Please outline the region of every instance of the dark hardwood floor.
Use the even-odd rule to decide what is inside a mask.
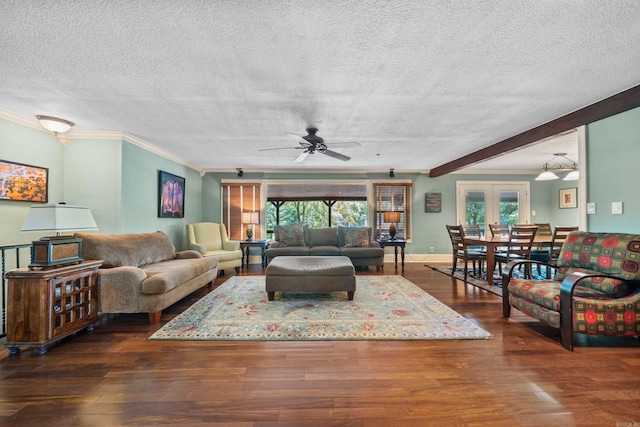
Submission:
[[[147,338],[160,326],[149,326],[146,315],[103,315],[92,334],[83,332],[50,348],[44,357],[29,349],[10,357],[6,349],[0,351],[0,425],[23,426],[215,425],[268,427],[297,426],[635,426],[640,425],[640,344],[636,338],[597,338],[577,335],[577,348],[572,354],[559,345],[557,332],[513,310],[511,319],[501,318],[501,298],[415,263],[394,271],[394,264],[386,264],[383,274],[400,274],[493,334],[492,340],[307,342],[228,342],[151,341]],[[165,311],[161,324],[167,322],[208,291],[206,287]],[[243,275],[263,274],[260,267],[252,265]],[[371,268],[358,274],[378,274]],[[228,276],[217,279],[216,285],[222,283]]]

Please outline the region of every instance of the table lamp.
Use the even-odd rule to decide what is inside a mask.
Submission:
[[[81,256],[82,248],[82,239],[72,236],[62,236],[62,232],[86,230],[98,230],[97,226],[88,207],[82,206],[67,205],[63,203],[47,205],[32,205],[20,231],[56,231],[56,236],[43,237],[37,241],[33,240],[30,269],[39,268],[46,268],[84,262]]]
[[[252,241],[254,234],[254,224],[259,224],[259,212],[242,212],[242,223],[247,225],[246,229],[247,241]]]
[[[401,216],[401,212],[395,211],[385,211],[383,214],[383,219],[385,223],[391,223],[389,227],[389,233],[390,239],[394,239],[396,234],[397,229],[395,223],[400,222]]]

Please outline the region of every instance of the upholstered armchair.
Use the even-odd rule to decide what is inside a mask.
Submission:
[[[565,240],[558,259],[553,279],[545,280],[521,279],[513,277],[512,272],[520,263],[539,264],[541,261],[514,261],[509,263],[503,275],[503,316],[509,318],[512,305],[525,314],[560,330],[561,342],[566,349],[573,351],[573,333],[608,336],[640,336],[640,235],[606,233],[572,232]],[[555,267],[544,263],[549,268]]]
[[[215,256],[218,260],[218,271],[223,275],[226,268],[235,268],[236,272],[239,272],[242,265],[242,252],[240,249],[240,241],[229,241],[225,225],[221,223],[204,222],[186,225],[188,248],[200,252],[204,257]]]

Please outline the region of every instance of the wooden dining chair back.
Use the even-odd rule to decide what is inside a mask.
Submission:
[[[509,240],[506,253],[495,254],[496,260],[500,266],[500,270],[502,273],[502,263],[506,264],[510,261],[517,260],[526,260],[530,259],[531,252],[538,227],[536,226],[515,226],[511,228],[509,235]],[[528,268],[525,272],[526,278],[531,276],[529,269]]]
[[[482,233],[479,224],[462,224],[463,232],[465,237],[482,237]],[[485,250],[485,246],[473,246],[473,245],[468,247],[469,249],[481,251]]]
[[[492,237],[503,236],[508,236],[509,234],[509,225],[507,224],[489,224],[489,226]]]
[[[551,236],[553,233],[553,231],[550,223],[534,223],[533,225],[538,227],[538,230],[536,234],[537,236],[546,235]]]
[[[465,236],[481,237],[481,232],[480,228],[478,224],[464,224],[466,225],[462,225],[463,231]]]
[[[556,226],[554,229],[552,241],[549,252],[549,257],[547,263],[554,265],[556,264],[562,247],[568,236],[571,232],[578,231],[578,226]]]
[[[470,250],[468,246],[464,241],[464,228],[460,225],[447,225],[446,227],[452,244],[453,256],[452,269],[452,273],[455,273],[457,266],[457,261],[460,260],[463,262],[464,274],[464,281],[466,284],[468,273],[468,264],[471,260],[473,264],[473,271],[474,275],[482,271],[482,264],[486,258],[486,255],[478,251]],[[477,271],[476,268],[476,263],[480,264]]]

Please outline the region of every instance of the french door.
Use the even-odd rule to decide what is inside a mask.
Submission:
[[[530,209],[529,182],[494,182],[472,181],[458,181],[456,185],[457,202],[456,217],[456,224],[478,224],[486,235],[489,223],[512,225],[530,223]]]

